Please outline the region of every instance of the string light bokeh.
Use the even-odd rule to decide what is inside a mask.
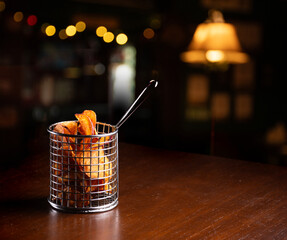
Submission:
[[[78,20],[77,22],[70,24],[63,28],[63,26],[57,28],[56,24],[51,24],[47,22],[40,22],[38,18],[37,13],[31,14],[25,12],[18,9],[13,13],[12,18],[15,23],[21,23],[25,22],[28,26],[38,28],[40,27],[39,31],[41,31],[46,37],[57,36],[61,40],[65,40],[69,38],[74,36],[79,33],[83,33],[85,30],[89,29],[89,25],[83,20]],[[95,32],[98,37],[102,39],[105,43],[111,43],[115,42],[119,45],[125,45],[128,41],[129,38],[127,34],[122,32],[122,33],[117,34],[109,29],[105,25],[101,25],[97,27]],[[155,17],[150,20],[150,24],[144,29],[142,33],[145,39],[149,40],[155,37],[155,30],[159,28],[161,23],[159,19]],[[7,5],[4,1],[0,1],[0,13],[6,11],[7,9]],[[12,12],[14,11],[8,8],[8,10]]]

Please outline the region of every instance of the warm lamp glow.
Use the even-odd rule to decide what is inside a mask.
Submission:
[[[233,25],[226,23],[201,23],[197,28],[190,46],[191,49],[202,50],[212,50],[235,51],[240,51],[241,49],[239,41],[237,36],[236,31]]]
[[[56,33],[56,29],[55,26],[51,25],[50,25],[46,27],[45,32],[47,36],[52,36]]]
[[[45,34],[46,33],[46,29],[49,25],[49,23],[43,23],[41,26],[41,32]]]
[[[127,43],[128,39],[127,35],[123,33],[121,33],[117,35],[116,40],[116,41],[119,45],[123,45]]]
[[[205,55],[207,60],[210,62],[220,62],[224,60],[224,52],[220,50],[208,50]]]
[[[74,25],[70,25],[66,28],[66,32],[67,36],[71,37],[75,35],[77,30],[76,31],[76,27]]]
[[[96,33],[98,37],[103,37],[106,32],[107,32],[107,28],[103,26],[99,26],[96,30]]]
[[[77,31],[79,32],[83,32],[86,28],[86,26],[85,22],[81,21],[77,22],[75,26]]]
[[[104,42],[109,43],[113,41],[114,39],[114,34],[111,32],[106,32],[103,36],[103,38]]]
[[[220,12],[216,11],[216,19],[212,19],[212,22],[209,21],[198,25],[195,32],[192,40],[188,47],[188,51],[181,54],[182,61],[193,63],[221,62],[232,63],[244,63],[248,61],[248,56],[244,53],[242,51],[237,35],[235,28],[232,24],[225,23]]]
[[[69,38],[68,37],[66,33],[66,29],[61,29],[59,32],[59,38],[62,40],[67,39],[65,38]]]
[[[6,6],[5,2],[4,1],[0,1],[0,12],[4,11]]]
[[[22,21],[24,16],[22,12],[16,12],[13,16],[14,21],[17,22],[21,22]]]
[[[149,28],[146,28],[143,33],[143,34],[146,39],[152,39],[153,38],[155,34],[153,29]]]

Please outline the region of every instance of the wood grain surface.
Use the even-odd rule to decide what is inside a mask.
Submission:
[[[52,209],[47,201],[49,190],[49,152],[44,152],[30,156],[17,167],[2,169],[0,176],[0,194],[1,202],[0,239],[67,239],[71,240],[80,239],[177,239],[287,239],[287,168],[283,167],[189,153],[170,151],[129,144],[121,143],[119,147],[120,175],[120,184],[119,205],[113,210],[102,213],[80,214],[63,213]]]

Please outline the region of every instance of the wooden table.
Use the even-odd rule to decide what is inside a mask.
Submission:
[[[45,152],[31,156],[17,168],[11,168],[1,172],[0,178],[1,190],[1,206],[0,239],[42,239],[66,239],[70,240],[79,239],[175,239],[287,239],[287,167],[282,167],[209,156],[163,150],[121,143],[119,148],[120,162],[120,189],[119,204],[115,209],[103,213],[81,214],[62,213],[52,209],[47,201],[49,190],[49,153]]]

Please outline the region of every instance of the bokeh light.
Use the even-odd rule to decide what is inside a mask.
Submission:
[[[28,15],[27,22],[29,26],[34,26],[37,22],[37,17],[34,15],[30,15],[29,17]]]
[[[68,37],[66,33],[66,29],[61,29],[59,32],[59,38],[62,40],[67,39],[65,38],[69,38]]]
[[[66,32],[67,36],[69,36],[70,37],[75,35],[77,30],[76,31],[76,27],[74,25],[70,25],[66,28]]]
[[[103,37],[106,32],[107,34],[107,28],[103,26],[99,26],[96,30],[96,33],[98,37]]]
[[[41,32],[45,34],[46,34],[46,28],[51,24],[47,23],[43,23],[41,26]]]
[[[52,36],[56,33],[56,29],[55,26],[51,25],[49,25],[48,27],[47,25],[45,32],[47,36]]]
[[[106,32],[103,37],[104,42],[109,43],[113,41],[114,39],[114,34],[111,32]]]
[[[150,25],[153,29],[159,29],[161,26],[161,21],[159,17],[155,17],[151,20]]]
[[[0,12],[4,11],[6,6],[5,2],[4,1],[0,1]]]
[[[105,67],[102,63],[98,63],[94,66],[94,70],[97,75],[101,75],[105,73]]]
[[[81,21],[80,21],[76,23],[75,28],[76,26],[76,31],[81,32],[82,32],[86,29],[86,25],[85,22]]]
[[[120,45],[124,45],[128,40],[128,38],[126,34],[122,33],[118,34],[116,38],[116,42]]]
[[[155,34],[153,29],[149,28],[146,28],[143,33],[143,34],[146,39],[152,39],[153,38]]]
[[[14,21],[17,22],[21,22],[22,21],[24,16],[22,12],[18,11],[20,12],[16,12],[13,16]]]

